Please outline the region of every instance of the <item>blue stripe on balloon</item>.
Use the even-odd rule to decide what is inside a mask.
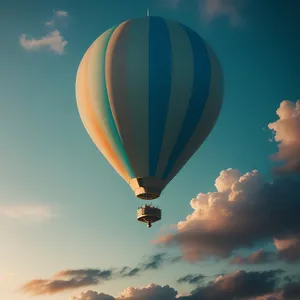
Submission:
[[[170,97],[171,84],[172,66],[171,43],[168,28],[163,19],[158,17],[150,17],[149,40],[149,119],[149,176],[155,176],[160,154],[165,128]]]
[[[188,36],[192,46],[194,61],[194,73],[193,88],[187,112],[179,135],[175,146],[172,152],[162,178],[166,178],[171,170],[176,161],[184,149],[189,140],[193,134],[201,118],[209,94],[210,80],[211,74],[209,54],[208,53],[204,41],[197,33],[185,26],[183,26]]]

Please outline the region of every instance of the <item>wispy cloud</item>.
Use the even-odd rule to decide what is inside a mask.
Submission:
[[[22,34],[19,39],[20,45],[28,51],[36,51],[42,49],[47,49],[54,53],[61,55],[65,53],[65,48],[68,43],[57,28],[61,26],[66,26],[69,16],[68,11],[58,10],[53,12],[52,18],[45,23],[46,27],[56,27],[50,32],[44,36],[37,38],[30,37],[26,34]]]
[[[205,275],[201,274],[189,274],[187,275],[186,275],[182,277],[181,277],[176,281],[179,283],[185,283],[194,284],[198,284],[203,281],[206,277]]]
[[[54,11],[53,14],[52,18],[45,23],[46,26],[50,26],[51,27],[57,25],[67,25],[69,16],[69,13],[67,11],[61,10],[56,10],[58,11]]]
[[[227,18],[232,26],[239,26],[244,24],[244,19],[242,15],[242,11],[248,0],[194,0],[198,7],[201,17],[207,19],[205,20],[211,21],[220,17],[224,17]],[[189,3],[193,0],[168,0],[169,6],[176,9],[180,9],[180,7],[186,3]]]
[[[5,205],[0,205],[0,216],[1,216],[13,219],[23,220],[42,221],[53,218],[55,215],[52,208],[48,205],[34,204],[9,204]]]
[[[278,258],[275,252],[270,251],[266,251],[263,249],[261,249],[257,251],[252,253],[248,256],[246,257],[240,256],[236,256],[231,259],[230,263],[233,264],[243,265],[250,264],[259,264],[275,262]]]
[[[63,54],[65,50],[65,46],[67,45],[67,42],[58,30],[55,30],[43,37],[38,39],[32,38],[28,38],[25,34],[21,35],[20,39],[20,43],[23,48],[30,51],[34,50],[38,50],[42,48],[47,48],[51,50],[53,52],[59,54]]]
[[[143,287],[129,287],[122,291],[117,297],[99,292],[89,290],[80,294],[81,295],[71,297],[70,300],[177,300],[194,300],[198,299],[207,300],[213,300],[217,299],[230,300],[235,298],[252,300],[265,299],[270,295],[278,297],[273,299],[298,299],[300,295],[300,280],[299,276],[290,276],[280,269],[275,270],[263,271],[249,271],[239,270],[232,273],[215,276],[215,279],[206,283],[201,281],[207,277],[201,274],[183,276],[177,281],[183,283],[198,284],[197,288],[193,290],[187,295],[180,295],[175,289],[168,285],[164,286],[153,283]],[[23,291],[33,295],[52,295],[64,291],[93,284],[103,283],[115,277],[117,273],[114,273],[112,269],[105,270],[91,269],[79,269],[77,270],[68,270],[62,271],[56,274],[49,280],[45,280],[39,279],[28,282],[22,288]]]
[[[60,272],[56,274],[50,279],[38,279],[32,280],[24,284],[21,288],[22,292],[37,296],[46,294],[51,295],[64,291],[92,285],[98,284],[104,281],[111,279],[113,275],[113,271],[109,269],[108,270],[90,269],[78,269],[76,270],[65,270]]]
[[[203,11],[205,16],[210,20],[212,20],[219,17],[227,17],[229,20],[232,26],[237,26],[242,25],[244,21],[242,15],[241,16],[241,11],[245,3],[245,0],[205,0],[202,5],[201,3],[200,6],[200,10]]]
[[[100,284],[105,281],[136,276],[148,270],[155,270],[160,268],[167,263],[173,263],[179,260],[177,257],[170,257],[163,253],[160,253],[153,255],[146,258],[134,268],[126,267],[118,269],[97,269],[85,268],[87,269],[62,270],[48,279],[34,279],[24,284],[21,288],[22,292],[33,295],[54,294],[67,290],[70,290],[82,287]]]
[[[181,259],[180,257],[171,257],[169,256],[165,253],[157,253],[147,258],[142,262],[137,265],[137,266],[133,268],[127,267],[128,266],[124,267],[120,270],[120,275],[123,277],[130,277],[138,275],[143,272],[147,271],[148,270],[155,270],[160,268],[167,264],[170,264],[175,263]]]
[[[293,236],[289,238],[274,238],[274,245],[278,251],[265,251],[263,248],[253,253],[246,257],[240,255],[233,257],[230,261],[231,264],[245,265],[254,264],[258,264],[273,263],[280,260],[286,263],[294,263],[300,260],[300,236]]]
[[[55,15],[59,17],[65,17],[69,16],[68,12],[63,10],[57,10],[56,12],[55,10]]]

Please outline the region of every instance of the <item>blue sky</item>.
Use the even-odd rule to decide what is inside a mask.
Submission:
[[[60,271],[87,268],[109,269],[127,266],[134,268],[154,254],[165,250],[172,257],[181,255],[185,245],[176,235],[168,237],[176,242],[173,248],[151,242],[193,212],[189,201],[200,193],[216,192],[215,181],[221,171],[231,168],[240,170],[241,175],[256,169],[269,181],[274,179],[270,169],[276,164],[268,157],[274,153],[291,163],[288,172],[299,170],[299,116],[300,104],[295,105],[299,97],[300,63],[299,55],[300,31],[297,23],[299,7],[294,1],[197,1],[191,0],[171,1],[119,1],[115,0],[61,1],[8,1],[0,0],[0,40],[0,97],[1,171],[0,234],[1,238],[0,273],[0,298],[17,300],[28,299],[28,294],[17,290],[25,283],[37,278],[48,279]],[[222,64],[225,80],[224,104],[217,124],[201,148],[168,186],[157,202],[163,210],[163,219],[149,230],[135,221],[136,207],[141,203],[99,152],[85,131],[78,113],[75,97],[75,77],[80,60],[91,43],[105,30],[130,18],[144,16],[149,6],[151,14],[177,20],[196,30],[214,49]],[[290,273],[296,272],[298,266],[279,259],[269,264],[233,265],[228,262],[233,253],[221,260],[196,259],[192,264],[184,260],[174,263],[167,262],[157,269],[143,271],[139,276],[109,280],[100,285],[80,287],[52,295],[37,295],[38,300],[51,299],[62,300],[89,289],[117,296],[127,287],[139,287],[154,283],[171,286],[179,292],[188,292],[196,287],[185,284],[177,284],[177,279],[190,273],[203,273],[207,281],[217,274],[230,273],[239,269],[258,271],[280,267]],[[273,240],[266,233],[266,239],[254,239],[254,248],[240,250],[239,253],[250,253],[263,247],[269,251],[276,249]],[[274,128],[278,141],[267,125],[281,119],[289,120]],[[284,99],[293,102],[282,106],[281,117],[275,113]],[[282,117],[292,109],[296,112],[290,119]],[[294,236],[300,233],[297,229],[290,229]],[[195,249],[200,256],[202,250]]]

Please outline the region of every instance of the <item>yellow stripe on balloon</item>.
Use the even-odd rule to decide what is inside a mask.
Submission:
[[[126,182],[129,182],[130,178],[127,173],[127,172],[119,158],[118,158],[99,123],[96,115],[94,111],[92,103],[88,86],[88,63],[90,54],[94,44],[88,49],[82,60],[78,69],[76,81],[76,92],[77,104],[81,119],[88,133],[95,144],[100,151],[106,158],[112,166]]]

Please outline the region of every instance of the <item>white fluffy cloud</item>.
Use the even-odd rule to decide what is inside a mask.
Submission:
[[[47,49],[54,53],[61,55],[65,53],[65,49],[68,42],[64,38],[59,30],[53,28],[53,30],[46,35],[40,38],[35,38],[29,37],[26,34],[22,34],[19,39],[20,45],[25,49],[29,51],[36,51],[42,49]],[[48,27],[53,27],[66,26],[69,15],[67,11],[61,10],[53,11],[53,15],[51,19],[44,24]]]
[[[272,156],[275,160],[284,162],[284,165],[277,168],[277,172],[300,172],[300,99],[296,103],[289,101],[285,101],[281,102],[280,106],[276,112],[279,118],[276,122],[271,123],[267,126],[273,131],[275,141],[279,142],[278,149],[278,153]]]
[[[32,38],[28,38],[25,34],[21,35],[20,39],[20,43],[23,48],[30,51],[34,50],[38,50],[42,48],[47,48],[51,50],[53,52],[59,54],[63,54],[65,50],[65,46],[67,45],[67,42],[58,30],[54,30],[47,35],[43,37],[38,39]]]

